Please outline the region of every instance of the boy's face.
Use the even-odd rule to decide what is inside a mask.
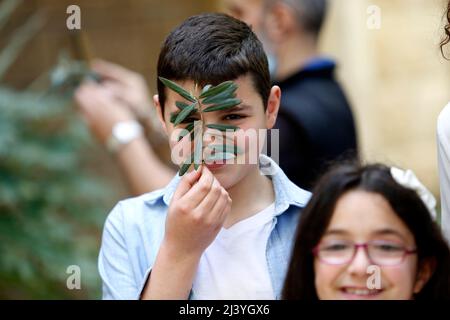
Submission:
[[[191,120],[202,121],[204,130],[203,135],[203,147],[213,144],[224,144],[237,146],[243,153],[225,163],[221,161],[206,164],[225,189],[229,189],[244,178],[253,170],[258,170],[258,157],[265,141],[265,129],[270,129],[274,126],[279,108],[281,92],[278,86],[272,87],[266,110],[264,108],[262,99],[254,86],[251,76],[246,75],[234,80],[238,87],[236,94],[237,98],[241,100],[241,104],[228,110],[203,113],[191,116]],[[188,135],[178,142],[180,128],[185,128],[187,124],[181,124],[176,127],[170,122],[171,114],[181,111],[175,105],[176,101],[188,102],[171,90],[166,89],[166,99],[163,115],[157,94],[154,100],[158,115],[164,129],[168,135],[173,160],[178,165],[187,158],[193,149],[193,147]],[[241,129],[234,132],[221,133],[216,130],[206,129],[207,124],[223,124],[236,126]],[[198,97],[202,88],[196,88],[193,81],[178,82],[178,84]]]

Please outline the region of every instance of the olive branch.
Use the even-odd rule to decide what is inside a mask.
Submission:
[[[234,158],[243,152],[237,146],[229,144],[215,144],[207,146],[211,151],[204,160],[203,148],[203,136],[202,131],[206,128],[218,130],[222,132],[234,132],[240,128],[236,126],[223,124],[210,124],[204,125],[203,114],[205,113],[230,109],[240,104],[241,100],[237,98],[235,93],[238,87],[233,81],[228,81],[221,83],[217,86],[207,85],[203,87],[198,97],[184,89],[176,83],[160,76],[159,80],[168,88],[189,102],[176,101],[176,107],[180,110],[171,114],[170,121],[176,127],[185,124],[184,131],[179,138],[180,140],[190,133],[190,139],[194,144],[194,150],[183,163],[180,168],[179,175],[182,176],[188,171],[193,163],[195,170],[206,161],[225,161]],[[192,120],[191,116],[197,113],[201,116],[201,121]]]

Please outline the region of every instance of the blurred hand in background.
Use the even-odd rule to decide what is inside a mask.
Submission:
[[[75,93],[75,100],[83,118],[86,122],[95,138],[99,140],[100,143],[104,144],[109,137],[115,124],[124,121],[134,120],[135,116],[131,109],[123,102],[116,98],[116,93],[112,89],[102,83],[97,83],[93,81],[87,81],[79,87]]]
[[[102,79],[102,85],[110,90],[116,99],[128,107],[135,115],[138,119],[149,119],[153,107],[152,103],[151,96],[148,90],[146,81],[142,75],[127,69],[119,65],[99,59],[97,59],[92,62],[92,70],[98,74]]]
[[[92,70],[101,78],[100,82],[86,81],[76,90],[74,98],[83,118],[89,127],[92,133],[100,143],[109,147],[109,151],[112,151],[128,182],[132,193],[138,195],[164,187],[171,179],[175,173],[171,168],[161,161],[151,145],[140,131],[136,133],[135,129],[143,124],[149,132],[161,131],[156,119],[154,107],[151,101],[146,82],[142,75],[115,64],[101,60],[95,60],[92,64]],[[125,137],[125,141],[116,136],[118,128]],[[123,130],[128,128],[134,128],[134,133],[124,133]],[[110,141],[115,139],[117,147],[112,150]],[[122,123],[129,125],[119,128]]]

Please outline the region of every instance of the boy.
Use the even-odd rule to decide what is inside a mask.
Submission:
[[[306,205],[311,194],[293,185],[270,157],[262,156],[258,159],[271,166],[275,174],[268,176],[260,174],[258,163],[232,164],[206,164],[182,177],[176,176],[166,188],[146,194],[140,197],[119,202],[109,215],[105,224],[99,259],[99,271],[103,281],[103,298],[110,299],[274,299],[279,297],[290,255],[292,242],[300,209]],[[223,14],[204,14],[189,18],[169,35],[162,47],[158,63],[158,76],[170,79],[190,92],[199,95],[198,85],[216,85],[232,79],[238,86],[236,95],[242,103],[232,109],[205,113],[200,119],[206,123],[233,125],[243,130],[271,129],[276,120],[281,94],[279,87],[271,87],[267,59],[260,42],[245,23]],[[171,136],[175,129],[169,120],[172,114],[179,111],[175,104],[181,97],[164,87],[162,82],[158,80],[158,94],[154,99],[159,118],[167,134]],[[171,139],[171,149],[180,142]]]

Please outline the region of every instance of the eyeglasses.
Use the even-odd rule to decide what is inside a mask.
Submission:
[[[350,241],[336,240],[331,240],[320,243],[313,249],[313,253],[321,262],[332,265],[341,265],[350,263],[355,258],[358,248],[363,248],[372,264],[383,266],[394,266],[402,263],[407,255],[414,254],[418,251],[415,249],[409,249],[395,242],[377,240],[359,244]]]

